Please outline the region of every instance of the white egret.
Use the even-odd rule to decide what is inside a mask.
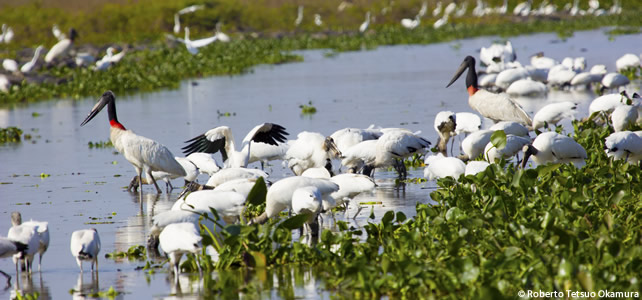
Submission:
[[[366,16],[365,21],[361,24],[359,28],[359,32],[363,33],[368,29],[370,22],[370,11],[366,12]]]
[[[66,38],[66,36],[60,29],[57,24],[54,24],[52,27],[52,32],[54,36],[59,41],[60,41]]]
[[[222,25],[221,22],[217,22],[216,27],[216,32],[215,37],[216,37],[218,41],[225,43],[229,42],[231,41],[230,37],[226,34],[222,32],[221,27],[222,29]]]
[[[62,57],[67,54],[72,47],[74,42],[78,35],[75,29],[71,28],[69,33],[69,37],[65,38],[54,45],[48,52],[45,56],[45,61],[47,64],[52,63],[54,59]]]
[[[98,272],[98,257],[101,247],[100,238],[96,229],[92,228],[93,229],[86,229],[74,231],[71,236],[71,240],[70,249],[72,254],[75,258],[81,273],[83,272],[82,263],[83,260],[87,261],[91,261],[91,270]]]
[[[20,69],[21,72],[24,73],[29,73],[34,67],[39,57],[42,50],[43,50],[43,46],[41,45],[40,45],[35,50],[33,58],[28,62],[23,65]]]
[[[107,91],[101,97],[98,102],[92,109],[81,125],[82,126],[90,121],[106,106],[108,106],[108,116],[110,124],[110,140],[118,152],[122,153],[127,160],[133,165],[139,178],[141,178],[144,170],[148,179],[151,179],[158,193],[162,193],[151,173],[153,171],[163,171],[181,176],[186,176],[186,173],[182,166],[177,162],[170,150],[161,144],[153,140],[137,135],[132,131],[127,129],[118,121],[116,111],[115,100],[115,96],[112,91]],[[142,201],[142,180],[139,184],[140,197]]]
[[[287,133],[284,127],[273,123],[263,123],[253,128],[245,137],[242,142],[242,146],[240,151],[236,150],[233,136],[229,127],[225,126],[216,127],[198,136],[187,141],[188,145],[182,148],[184,153],[188,155],[196,152],[215,153],[220,150],[222,157],[225,168],[236,167],[246,167],[249,163],[252,142],[264,143],[272,145],[276,145],[280,142],[285,142]]]
[[[7,44],[11,42],[14,36],[14,32],[12,28],[13,27],[9,27],[5,24],[2,24],[2,33],[0,36],[0,43],[3,43],[1,42],[7,43]]]
[[[433,9],[432,13],[433,17],[436,17],[441,13],[442,9],[442,2],[440,1],[438,1],[435,8]]]
[[[526,166],[528,159],[532,156],[534,161],[540,165],[550,163],[566,163],[570,162],[579,167],[583,165],[587,155],[586,150],[573,139],[567,136],[559,134],[555,132],[544,132],[537,136],[532,143],[524,146],[523,150],[525,154],[522,164],[522,168]]]
[[[314,24],[317,26],[321,26],[323,25],[323,21],[321,20],[321,16],[318,14],[314,14]]]
[[[192,5],[184,8],[178,11],[178,13],[179,15],[196,12],[197,11],[205,8],[205,5],[201,4],[199,5]]]
[[[528,16],[531,12],[532,0],[527,0],[526,2],[522,2],[516,5],[513,11],[513,15],[520,16],[524,17]]]
[[[179,262],[184,253],[190,253],[196,255],[202,247],[202,238],[200,234],[200,230],[192,223],[176,223],[168,225],[164,228],[159,237],[160,245],[164,252],[169,256],[170,264],[174,272],[175,280],[175,284],[177,284],[180,273]],[[198,258],[195,259],[198,265]]]
[[[14,72],[18,72],[19,68],[18,64],[15,60],[11,59],[4,59],[2,65],[3,67],[6,71],[14,73]]]
[[[514,121],[529,125],[532,123],[532,119],[517,102],[512,99],[506,94],[495,94],[478,88],[477,77],[475,69],[475,59],[471,56],[467,56],[448,85],[447,88],[456,81],[466,69],[468,69],[466,81],[466,85],[469,95],[469,104],[473,110],[477,111],[483,116],[495,121]]]
[[[404,28],[412,30],[413,29],[420,25],[420,16],[418,15],[413,19],[405,18],[401,20],[401,24]]]
[[[297,9],[297,16],[295,20],[295,26],[297,27],[302,23],[303,17],[303,5],[299,5]]]
[[[180,20],[179,14],[174,14],[174,25],[173,30],[175,34],[181,33],[180,32],[180,27],[181,29]]]

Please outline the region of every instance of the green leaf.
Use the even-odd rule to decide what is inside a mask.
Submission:
[[[282,222],[279,226],[281,228],[285,228],[291,230],[299,228],[309,219],[309,215],[307,214],[300,214],[289,218]]]
[[[256,182],[250,191],[247,197],[246,203],[248,203],[254,205],[259,205],[263,203],[265,203],[266,199],[267,190],[265,182],[263,178],[264,177],[259,177],[256,181]]]
[[[506,133],[502,130],[496,130],[491,136],[491,143],[499,150],[503,149],[506,145],[507,141],[506,140]]]

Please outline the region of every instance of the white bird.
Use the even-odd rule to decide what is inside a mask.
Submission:
[[[342,152],[342,158],[341,165],[346,167],[350,173],[356,173],[362,171],[366,165],[367,166],[373,165],[376,158],[376,150],[377,140],[366,140],[350,147],[344,152]]]
[[[572,163],[577,167],[582,166],[587,156],[586,150],[573,139],[567,136],[559,134],[555,132],[544,132],[536,137],[532,144],[523,146],[524,156],[522,167],[526,166],[528,159],[532,156],[534,161],[539,165],[550,163]]]
[[[311,186],[318,188],[322,195],[323,200],[330,194],[339,190],[339,185],[328,180],[298,176],[288,177],[275,182],[269,189],[266,196],[266,217],[270,218],[276,216],[281,211],[287,208],[292,208],[292,196],[294,191],[300,187]]]
[[[531,10],[532,0],[528,0],[527,2],[522,2],[516,5],[513,11],[513,14],[517,16],[520,16],[524,17],[528,16],[531,12]]]
[[[76,261],[81,272],[83,272],[82,263],[83,260],[87,261],[91,261],[91,267],[92,271],[98,271],[98,257],[101,247],[100,239],[96,228],[86,229],[74,231],[71,236],[71,240],[70,249],[72,254],[76,259]]]
[[[17,226],[21,225],[28,226],[32,226],[36,228],[36,233],[38,240],[38,245],[37,252],[39,255],[39,259],[38,270],[41,271],[42,257],[47,250],[49,246],[50,241],[50,237],[48,227],[48,222],[40,222],[31,220],[23,223],[21,214],[18,212],[12,212],[11,216],[12,222],[12,226]]]
[[[455,133],[456,135],[473,133],[481,129],[483,124],[482,123],[482,119],[476,114],[468,112],[459,112],[455,114],[455,120],[457,120],[456,124]]]
[[[429,141],[406,129],[393,128],[384,130],[384,134],[376,141],[376,156],[373,164],[364,169],[364,175],[371,175],[371,169],[392,166],[396,169],[400,178],[406,178],[406,167],[402,160],[415,154],[423,154],[430,145]]]
[[[571,81],[577,74],[576,72],[562,65],[556,65],[550,69],[548,75],[547,80],[549,85],[557,87],[562,87],[570,85]]]
[[[466,166],[464,162],[458,158],[450,157],[446,157],[440,153],[433,156],[427,156],[425,160],[426,166],[424,170],[424,177],[428,178],[428,180],[433,180],[450,176],[455,179],[458,179],[461,175],[465,173]]]
[[[96,58],[91,54],[87,52],[77,52],[75,58],[75,62],[78,67],[87,66],[93,64],[96,60]]]
[[[336,131],[330,135],[337,147],[341,153],[348,150],[351,147],[363,141],[368,140],[374,140],[379,138],[383,134],[380,129],[377,129],[372,125],[366,129],[352,128],[346,128],[340,129]]]
[[[48,52],[45,56],[45,63],[51,63],[55,59],[63,56],[67,54],[72,47],[74,42],[78,35],[75,29],[71,28],[69,33],[69,37],[65,38],[54,45]]]
[[[589,106],[589,115],[599,111],[602,111],[608,114],[612,113],[615,108],[622,105],[625,105],[627,101],[627,98],[624,93],[615,93],[603,95],[593,100]]]
[[[214,174],[210,177],[205,186],[213,187],[217,187],[222,184],[229,181],[242,178],[249,179],[258,179],[259,177],[268,178],[268,174],[261,170],[256,169],[240,168],[225,168]]]
[[[295,20],[295,26],[297,27],[302,23],[303,17],[303,5],[300,5],[297,10],[297,18]]]
[[[464,173],[466,176],[471,175],[475,175],[479,173],[484,171],[490,164],[488,162],[484,161],[469,161],[466,165],[465,173]]]
[[[502,121],[495,124],[488,129],[494,131],[500,130],[504,131],[506,135],[514,135],[524,137],[529,137],[529,129],[525,126],[519,123],[515,122]]]
[[[427,13],[428,5],[428,4],[425,0],[423,3],[422,1],[422,7],[421,5],[420,9],[418,13],[418,16],[423,17]]]
[[[455,15],[457,17],[461,17],[466,13],[468,4],[467,2],[463,2],[460,7],[460,8],[456,10]]]
[[[477,3],[475,7],[472,12],[473,16],[479,17],[483,17],[486,13],[486,7],[485,3],[481,0],[477,0],[476,3]]]
[[[184,42],[186,46],[186,48],[191,54],[196,55],[198,52],[198,48],[200,48],[210,44],[217,40],[217,36],[215,35],[211,37],[195,40],[191,40],[189,39],[190,31],[188,27],[184,27],[185,33],[185,37]]]
[[[176,161],[182,166],[185,171],[186,175],[182,176],[175,174],[163,171],[152,171],[152,175],[155,180],[161,180],[165,181],[166,185],[166,189],[167,193],[168,193],[175,188],[171,185],[171,180],[176,179],[183,176],[186,184],[194,182],[200,173],[197,166],[193,162],[187,158],[181,157],[175,157]],[[139,185],[139,180],[141,180],[138,176],[134,176],[127,189],[136,192]],[[150,182],[143,177],[143,184],[150,184]]]
[[[42,50],[43,50],[43,46],[41,45],[40,45],[35,50],[33,58],[28,62],[23,65],[20,69],[21,72],[24,73],[29,73],[34,67],[39,57]]]
[[[626,105],[618,105],[613,111],[611,115],[611,119],[613,126],[615,132],[626,131],[628,128],[636,123],[639,116],[639,112],[640,106]]]
[[[505,0],[504,0],[502,6],[498,7],[495,9],[495,13],[502,15],[505,15],[508,9],[507,2],[509,1]]]
[[[20,242],[15,241],[5,237],[0,237],[0,258],[11,257],[15,255],[21,255],[21,253],[27,250],[27,245]],[[7,287],[11,286],[10,282],[11,276],[5,272],[0,270],[0,274],[3,274],[7,279]]]
[[[552,58],[544,56],[543,52],[540,52],[530,57],[530,64],[534,67],[540,69],[549,69],[558,64],[558,62]]]
[[[608,13],[611,14],[620,14],[622,10],[622,8],[619,0],[614,0],[613,3],[612,7],[609,9]]]
[[[318,14],[314,14],[314,24],[317,26],[322,26],[323,22],[322,23],[321,16]]]
[[[570,118],[574,118],[575,112],[576,114],[577,104],[569,101],[563,101],[549,104],[543,107],[535,114],[533,118],[533,122],[532,126],[533,130],[537,129],[551,125],[555,125],[563,119]]]
[[[180,260],[183,254],[190,253],[196,255],[202,247],[202,238],[200,234],[200,230],[192,223],[176,223],[166,226],[160,234],[159,239],[161,248],[169,256],[170,264],[174,272],[175,279],[175,283],[178,283],[178,278],[180,274],[180,270],[179,266]],[[198,259],[196,259],[197,263],[198,265]]]
[[[277,160],[284,160],[286,154],[289,147],[288,143],[277,143],[277,145],[273,145],[259,142],[251,142],[251,147],[252,151],[250,151],[249,163],[260,162],[262,171],[264,169],[266,164],[270,161]]]
[[[602,79],[602,85],[607,89],[617,89],[630,83],[630,80],[624,75],[619,73],[613,72],[605,75]]]
[[[594,74],[590,72],[583,72],[576,74],[572,79],[570,83],[571,87],[581,87],[590,88],[590,85],[596,83],[601,83],[602,78],[604,74]]]
[[[440,153],[447,157],[447,144],[451,137],[455,135],[455,130],[457,126],[457,121],[455,113],[451,111],[441,111],[436,115],[434,123],[434,130],[438,133],[439,137],[439,141],[437,147]]]
[[[619,160],[624,159],[633,164],[637,164],[642,158],[642,137],[631,131],[614,132],[605,139],[605,145],[607,156]]]
[[[368,29],[370,22],[370,11],[366,12],[366,16],[365,21],[361,24],[359,28],[359,32],[363,33]]]
[[[18,64],[15,60],[11,59],[4,59],[2,65],[5,70],[9,72],[18,72],[19,68]]]
[[[512,62],[516,60],[516,55],[514,50],[510,41],[506,41],[506,44],[493,43],[488,47],[481,47],[480,52],[480,60],[483,64],[488,65],[495,63],[503,62],[505,63]]]
[[[500,72],[497,76],[495,81],[495,85],[505,90],[510,87],[511,84],[519,80],[529,78],[529,72],[525,67],[516,68],[506,69]]]
[[[374,189],[376,185],[374,181],[371,177],[359,174],[339,174],[330,178],[330,180],[339,186],[339,190],[332,193],[330,195],[336,202],[337,205],[341,205],[342,203],[346,203],[358,195],[365,192],[370,192]]]
[[[438,1],[435,8],[433,9],[432,13],[433,17],[437,17],[441,12],[442,8],[442,2],[440,1]]]
[[[506,89],[506,93],[510,95],[528,96],[532,96],[545,95],[548,91],[547,86],[541,82],[535,81],[529,78],[524,78],[526,79],[521,79],[514,82],[510,84],[510,86]]]
[[[412,30],[420,25],[420,16],[418,15],[413,19],[405,18],[401,20],[401,24],[404,28]]]
[[[13,27],[9,27],[5,24],[2,24],[2,35],[0,35],[0,43],[5,42],[3,43],[7,43],[7,44],[11,42],[14,36],[14,32],[12,28]]]
[[[303,214],[308,214],[308,220],[304,224],[304,234],[308,234],[312,232],[309,224],[315,221],[322,208],[322,194],[318,187],[314,186],[304,186],[296,189],[292,194],[292,213],[296,215]]]
[[[294,174],[299,175],[308,168],[319,167],[325,167],[328,161],[336,157],[340,157],[341,153],[337,147],[334,141],[331,137],[325,137],[318,133],[304,131],[299,133],[296,140],[292,141],[286,153],[286,159],[288,167],[292,170]]]
[[[7,238],[14,241],[19,242],[27,246],[26,250],[13,256],[13,260],[16,265],[16,270],[22,261],[28,274],[32,272],[32,263],[35,255],[38,251],[40,243],[40,238],[38,234],[38,226],[31,224],[21,224],[12,226],[8,231]]]
[[[179,14],[174,14],[174,25],[173,30],[175,34],[181,33],[180,32],[181,27],[180,23],[180,19]]]
[[[448,85],[447,88],[456,81],[467,68],[468,70],[466,81],[466,85],[469,95],[469,104],[471,108],[479,113],[483,116],[495,121],[513,121],[528,125],[532,124],[532,119],[517,102],[512,99],[506,94],[496,94],[483,90],[479,90],[477,80],[477,75],[475,69],[475,59],[471,56],[467,56]]]
[[[212,154],[207,153],[195,152],[185,157],[190,160],[198,169],[201,174],[206,174],[210,176],[214,175],[214,174],[220,170],[220,168],[217,163],[212,156]]]
[[[215,187],[213,191],[231,191],[236,192],[244,196],[246,199],[251,190],[257,183],[257,179],[253,178],[240,178],[228,181],[227,181]],[[267,184],[266,187],[267,189]]]
[[[447,14],[445,14],[433,24],[433,28],[435,29],[439,29],[440,28],[446,24],[447,24],[449,17],[449,15]]]
[[[456,8],[456,3],[454,2],[452,2],[446,6],[444,10],[444,15],[450,15],[455,12]]]
[[[226,126],[222,126],[211,129],[200,135],[187,141],[188,145],[182,148],[184,153],[188,155],[196,152],[215,153],[220,151],[225,168],[236,167],[247,167],[250,157],[252,141],[258,143],[264,143],[276,146],[280,142],[285,142],[288,134],[282,126],[272,123],[264,123],[254,127],[245,137],[242,142],[240,151],[236,150],[233,136],[230,128]]]
[[[54,24],[52,27],[52,32],[54,36],[59,41],[60,41],[66,38],[66,36],[60,29],[57,24]]]
[[[461,142],[461,146],[464,153],[463,159],[467,160],[471,160],[477,158],[481,154],[482,154],[486,146],[490,142],[490,138],[494,131],[492,130],[480,130],[472,133]]]
[[[217,22],[216,27],[216,33],[215,35],[218,41],[225,43],[229,42],[231,41],[230,37],[226,34],[222,32],[221,28],[222,26],[221,22]]]
[[[115,100],[115,96],[112,91],[107,91],[101,97],[98,102],[92,109],[80,126],[83,126],[96,116],[105,106],[108,106],[108,115],[110,123],[110,140],[118,152],[122,153],[127,160],[133,165],[140,179],[144,170],[148,179],[151,179],[158,193],[162,193],[151,173],[153,171],[163,171],[181,176],[187,175],[184,169],[176,160],[170,150],[161,144],[153,140],[137,135],[132,131],[127,129],[118,121],[116,111]],[[142,200],[142,180],[139,184],[140,199]]]
[[[518,154],[519,151],[523,149],[523,147],[531,142],[531,140],[527,138],[510,134],[506,134],[506,143],[504,147],[500,149],[496,147],[491,143],[487,144],[484,150],[484,157],[488,162],[493,163],[503,158],[508,159]]]
[[[486,89],[494,88],[498,73],[487,73],[483,74],[480,74],[478,85],[483,88],[488,88]]]
[[[3,92],[8,92],[9,88],[10,88],[11,84],[7,76],[3,74],[0,74],[0,91]]]
[[[205,5],[201,5],[203,4],[199,5],[192,5],[184,8],[178,11],[179,16],[180,15],[194,12],[202,9],[205,8]]]

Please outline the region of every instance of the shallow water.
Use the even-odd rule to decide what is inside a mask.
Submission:
[[[469,111],[463,78],[446,90],[445,85],[466,55],[478,56],[479,47],[488,46],[496,37],[486,37],[436,45],[382,47],[372,51],[342,53],[329,59],[323,55],[325,51],[305,51],[305,62],[275,66],[259,66],[251,73],[239,76],[204,78],[184,81],[179,89],[117,98],[119,121],[139,134],[162,142],[178,156],[184,141],[216,126],[228,125],[240,140],[249,129],[262,122],[274,122],[286,127],[292,139],[302,130],[315,131],[327,135],[343,127],[365,128],[371,124],[384,127],[406,127],[435,142],[437,135],[433,128],[434,115],[441,110]],[[144,244],[153,214],[169,209],[178,192],[156,195],[151,187],[145,187],[143,209],[139,206],[137,194],[130,194],[124,189],[135,172],[126,160],[112,149],[88,149],[87,142],[108,141],[107,113],[103,113],[84,127],[78,127],[100,95],[79,101],[62,99],[9,110],[0,110],[0,127],[17,126],[33,137],[19,144],[0,146],[0,217],[0,233],[6,232],[10,226],[9,216],[12,211],[21,211],[24,218],[50,222],[51,243],[43,261],[43,272],[20,280],[20,288],[25,292],[39,291],[41,299],[68,297],[70,289],[87,291],[106,290],[111,286],[126,293],[121,298],[165,297],[175,293],[168,272],[151,274],[134,270],[144,262],[113,261],[101,257],[106,253],[126,250],[133,245]],[[540,51],[560,61],[567,56],[585,56],[589,66],[600,63],[614,71],[616,59],[626,53],[640,53],[642,35],[618,36],[612,42],[601,30],[578,33],[562,42],[552,33],[511,38],[519,59],[525,65],[530,55]],[[413,215],[416,202],[429,202],[429,192],[436,186],[434,182],[394,187],[395,172],[377,169],[375,177],[379,186],[373,195],[360,195],[357,201],[379,203],[367,206],[351,224],[355,226],[366,224],[372,208],[377,222],[387,210],[403,211],[409,216]],[[102,239],[99,279],[92,280],[91,272],[84,272],[80,285],[78,268],[68,249],[72,230],[96,227]],[[587,115],[588,104],[596,97],[590,92],[553,92],[545,99],[519,99],[531,114],[548,102],[570,100],[580,103],[580,117]],[[319,283],[307,272],[304,281],[290,284],[294,294],[303,297],[319,297]],[[182,276],[181,284],[184,297],[198,293],[198,284]],[[268,170],[272,182],[291,173],[275,162]],[[299,106],[310,101],[318,109],[315,115],[301,115]],[[14,267],[9,259],[0,260],[0,268],[12,274]],[[409,177],[422,177],[423,169],[410,171]],[[7,298],[14,292],[12,288],[0,292],[0,297]],[[282,297],[274,288],[263,296]],[[639,84],[628,88],[640,91]],[[217,112],[233,114],[219,117]]]

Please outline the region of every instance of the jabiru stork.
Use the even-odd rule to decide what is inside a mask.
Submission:
[[[478,89],[477,74],[475,70],[475,59],[471,56],[467,56],[464,60],[455,74],[447,86],[451,86],[461,75],[467,69],[466,85],[469,95],[469,104],[471,108],[479,113],[483,116],[496,122],[501,121],[515,121],[530,126],[532,123],[532,119],[517,102],[510,98],[507,94],[503,93],[498,94]]]
[[[101,97],[98,102],[92,109],[80,126],[87,124],[91,120],[106,106],[108,107],[108,114],[110,125],[110,140],[118,152],[122,153],[127,160],[133,165],[139,178],[141,178],[144,170],[147,176],[152,182],[156,188],[158,194],[162,192],[151,173],[154,171],[162,171],[180,176],[187,176],[184,168],[176,161],[175,157],[167,147],[153,140],[136,134],[132,131],[127,129],[118,121],[117,117],[115,101],[115,94],[111,91],[106,91]],[[142,201],[142,181],[139,181],[139,194]]]

